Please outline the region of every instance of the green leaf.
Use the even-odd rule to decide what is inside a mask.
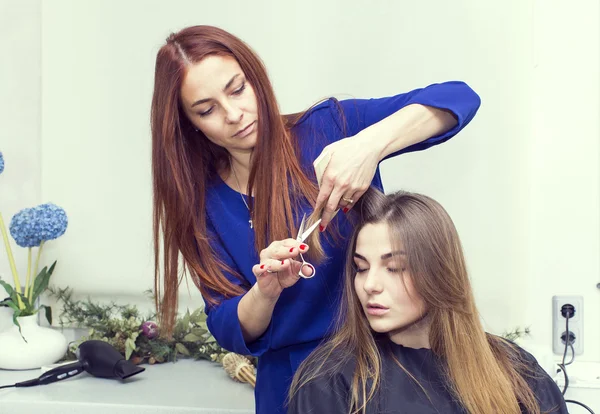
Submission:
[[[18,297],[21,296],[22,298],[22,295],[10,285],[0,279],[0,286],[1,284],[9,295],[11,300],[16,304],[18,305],[19,303]]]
[[[33,310],[33,307],[29,300],[28,301],[27,297],[21,294],[19,294],[23,303],[25,306],[24,312],[25,310],[29,311],[30,315]]]
[[[21,310],[17,308],[13,315],[13,322],[18,328],[22,338],[27,344],[27,340],[23,337],[20,324],[19,323],[17,319],[21,314]]]
[[[125,342],[126,360],[129,360],[132,354],[135,350],[136,349],[136,345],[134,340],[130,338],[128,338]]]
[[[7,283],[2,280],[0,280],[0,285],[3,286],[6,291],[11,298],[13,297],[14,293],[14,289]]]
[[[207,320],[207,316],[202,308],[198,308],[200,309],[195,310],[193,314],[191,315],[191,319],[192,323],[197,324],[201,324],[199,323],[204,322]]]
[[[9,307],[15,311],[19,311],[19,315],[20,314],[20,310],[16,302],[11,299],[10,301],[6,301],[6,303]]]
[[[182,344],[180,343],[176,343],[175,346],[178,352],[189,357],[190,353],[186,347]]]
[[[216,341],[216,339],[212,336],[211,336],[205,340],[205,342],[206,344],[211,343],[215,343]]]
[[[52,310],[50,306],[45,305],[41,305],[45,310],[45,315],[47,320],[50,325],[52,325]]]
[[[195,328],[191,329],[191,331],[192,334],[198,337],[202,337],[204,335],[208,332],[208,330],[203,328]]]
[[[189,311],[188,309],[182,321],[184,327],[187,329],[189,325],[191,316]]]
[[[56,260],[48,270],[46,266],[43,268],[35,279],[32,298],[32,302],[35,303],[36,299],[48,288],[49,280],[54,270],[57,261]]]
[[[189,342],[197,342],[203,339],[199,336],[197,336],[193,333],[190,333],[186,335],[185,336],[183,339],[184,341]]]

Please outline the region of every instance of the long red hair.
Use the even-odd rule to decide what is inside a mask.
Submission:
[[[221,29],[209,26],[192,26],[170,35],[157,54],[155,69],[155,80],[151,111],[153,189],[153,209],[156,305],[163,333],[170,335],[177,315],[178,286],[188,272],[208,304],[218,303],[217,297],[234,297],[244,293],[249,287],[243,278],[220,261],[211,247],[206,225],[205,194],[208,184],[219,172],[228,168],[229,154],[225,149],[210,142],[187,118],[181,106],[180,89],[188,67],[211,55],[231,56],[236,59],[256,94],[258,111],[258,137],[251,163],[248,188],[250,194],[256,194],[250,206],[255,229],[268,229],[268,232],[255,231],[255,247],[257,251],[267,246],[270,241],[292,237],[289,230],[294,228],[293,211],[302,198],[314,205],[319,190],[302,169],[297,156],[298,149],[290,133],[291,126],[301,116],[285,117],[280,114],[275,95],[264,65],[255,53],[240,39]],[[224,275],[225,270],[239,277],[239,284],[230,282]],[[184,263],[180,269],[180,253]]]

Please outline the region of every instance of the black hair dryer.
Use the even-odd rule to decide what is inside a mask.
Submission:
[[[93,376],[103,378],[111,378],[123,380],[146,370],[128,361],[111,345],[106,342],[98,340],[89,340],[80,344],[76,353],[78,361],[51,369],[43,374],[38,378],[22,382],[15,384],[16,387],[25,387],[48,384],[72,377],[85,371]]]

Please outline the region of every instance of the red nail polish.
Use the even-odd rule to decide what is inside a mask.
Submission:
[[[281,264],[284,265],[285,263],[285,261],[282,261]]]
[[[308,246],[305,244],[301,244],[299,248],[304,251]]]
[[[260,266],[261,271],[262,270],[266,267],[265,266],[264,264]]]
[[[289,251],[291,254],[293,252],[294,248],[292,247]]]
[[[342,211],[344,212],[342,213],[346,213],[350,210],[348,209],[350,208],[344,207]]]
[[[324,231],[324,227],[321,225],[319,225],[319,231],[322,232]]]

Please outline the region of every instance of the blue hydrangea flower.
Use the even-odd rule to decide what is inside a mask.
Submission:
[[[34,208],[26,208],[15,214],[12,218],[9,226],[9,230],[11,235],[19,246],[24,247],[35,247],[40,245],[41,240],[35,227],[34,218]]]
[[[63,235],[67,229],[68,219],[64,210],[60,207],[52,203],[46,203],[34,208],[34,218],[40,239],[46,241],[55,239]]]
[[[33,208],[27,208],[22,210],[13,216],[10,225],[10,233],[20,247],[35,247],[40,245],[42,241],[46,241],[56,239],[65,233],[68,224],[68,220],[65,211],[61,208],[51,203],[46,203]]]
[[[3,172],[4,168],[4,161],[3,156],[1,151],[0,154],[0,175]]]

